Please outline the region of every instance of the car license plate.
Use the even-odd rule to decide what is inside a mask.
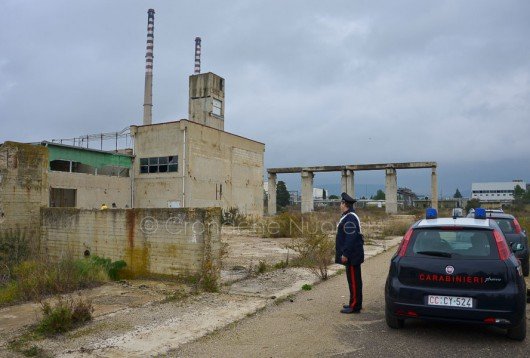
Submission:
[[[457,307],[466,308],[473,308],[473,299],[469,297],[461,297],[447,296],[429,295],[427,298],[427,305],[438,306]]]

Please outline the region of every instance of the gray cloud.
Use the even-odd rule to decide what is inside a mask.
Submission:
[[[229,2],[199,1],[189,2],[149,1],[36,1],[4,0],[0,6],[3,16],[0,28],[0,140],[31,141],[118,130],[141,121],[147,7],[155,7],[154,120],[160,122],[187,117],[187,77],[193,70],[193,38],[198,35],[203,37],[203,70],[216,72],[227,79],[226,130],[266,142],[266,166],[384,162],[389,161],[434,160],[440,162],[440,180],[451,186],[469,186],[470,180],[509,180],[519,177],[530,180],[528,161],[528,139],[530,135],[530,69],[528,40],[530,29],[526,16],[530,11],[530,3],[523,1],[446,1],[442,2],[408,1],[233,1]],[[403,174],[404,185],[423,186],[424,178],[420,175]],[[492,163],[511,163],[484,170],[478,179],[471,167],[488,168]],[[365,180],[379,180],[377,174]]]

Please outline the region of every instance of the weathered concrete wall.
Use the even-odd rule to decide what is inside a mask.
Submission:
[[[224,79],[213,73],[209,72],[190,76],[189,79],[189,120],[201,124],[220,130],[224,130],[224,110],[225,106],[224,93]],[[220,114],[214,114],[214,107],[213,105],[214,99],[221,102]]]
[[[223,208],[237,207],[242,213],[259,216],[263,215],[263,166],[264,144],[218,130],[188,122],[188,134],[187,141],[190,153],[187,164],[190,177],[191,197],[188,197],[191,206],[202,207],[215,206],[219,205]]]
[[[48,257],[57,260],[66,255],[71,255],[75,258],[82,258],[87,250],[92,255],[126,261],[129,269],[135,275],[161,274],[168,275],[200,273],[204,258],[208,256],[215,267],[220,267],[220,250],[221,209],[217,208],[197,209],[140,209],[88,210],[69,208],[42,208],[42,234],[41,238],[42,250]]]
[[[242,213],[259,216],[263,215],[263,166],[264,144],[185,120],[148,126],[133,127],[135,142],[134,187],[135,207],[167,207],[169,201],[177,201],[183,207],[218,207],[226,208],[237,207]],[[156,157],[170,155],[178,155],[179,170],[175,173],[140,174],[139,158]]]
[[[50,171],[48,174],[48,180],[50,188],[77,189],[76,208],[99,209],[104,202],[110,208],[112,203],[116,203],[118,208],[132,207],[131,202],[131,193],[132,187],[131,178],[127,177],[108,176],[79,173],[70,173],[66,172]]]
[[[170,202],[176,202],[182,207],[186,207],[185,203],[185,193],[190,189],[182,187],[184,173],[183,166],[183,153],[185,149],[184,144],[183,133],[179,121],[148,126],[133,127],[134,143],[136,156],[132,170],[134,179],[134,207],[139,208],[166,208]],[[140,174],[140,158],[160,157],[178,155],[178,172]]]
[[[46,148],[38,146],[12,142],[5,142],[0,148],[0,234],[16,234],[35,242],[39,237],[40,207],[47,204],[48,192],[47,173],[48,161],[48,153]]]

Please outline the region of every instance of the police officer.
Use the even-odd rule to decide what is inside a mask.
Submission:
[[[362,306],[362,288],[361,265],[364,261],[364,251],[363,244],[364,244],[359,217],[354,213],[353,204],[357,201],[345,193],[342,193],[340,206],[342,213],[341,218],[337,226],[336,245],[336,255],[335,262],[341,264],[345,265],[348,285],[350,296],[348,305],[344,305],[340,312],[345,314],[356,313],[360,313]]]

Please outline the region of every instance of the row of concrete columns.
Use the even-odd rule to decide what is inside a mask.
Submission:
[[[397,188],[397,171],[393,168],[387,168],[385,171],[386,176],[385,181],[385,192],[386,198],[385,209],[388,214],[396,214],[398,211]],[[301,171],[302,187],[302,191],[301,210],[303,214],[314,210],[313,189],[313,185],[314,173],[309,171]],[[276,214],[276,195],[277,173],[269,173],[268,182],[268,212],[270,216]],[[343,170],[341,177],[341,190],[355,199],[354,182],[354,170]],[[432,168],[431,179],[431,207],[438,209],[438,193],[436,168]]]

